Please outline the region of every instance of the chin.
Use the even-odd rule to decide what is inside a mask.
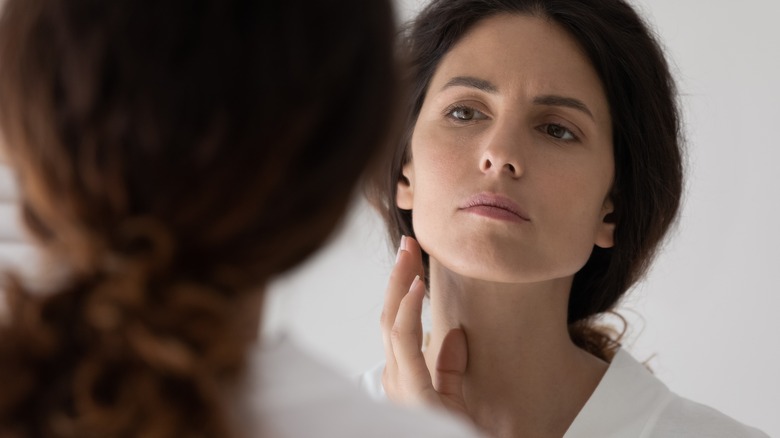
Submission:
[[[554,261],[546,260],[542,257],[516,257],[502,257],[496,253],[488,254],[482,254],[466,251],[456,251],[438,254],[432,254],[427,251],[430,256],[430,264],[437,264],[442,268],[458,276],[486,282],[515,284],[530,283],[538,283],[572,276],[581,268],[583,263],[562,263],[558,260]]]
[[[427,233],[418,233],[418,241],[422,249],[430,256],[432,264],[437,263],[442,268],[456,275],[482,281],[498,283],[537,283],[572,276],[583,267],[590,254],[580,254],[574,251],[556,251],[560,254],[544,251],[534,245],[524,244],[521,239],[516,239],[497,233],[484,233],[476,235],[468,230],[450,230],[447,234],[440,229],[432,230]],[[569,253],[569,257],[561,258],[560,253]]]
[[[431,256],[431,264],[437,263],[443,269],[459,276],[481,281],[497,283],[521,283],[542,281],[546,276],[541,273],[531,270],[522,268],[522,264],[509,263],[505,260],[498,260],[488,257],[470,257],[465,254],[459,254],[465,257],[452,256],[450,253],[448,256],[440,257]]]

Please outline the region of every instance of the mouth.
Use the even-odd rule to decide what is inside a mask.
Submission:
[[[459,208],[460,210],[478,215],[500,220],[504,220],[514,222],[530,222],[529,216],[512,200],[505,196],[492,193],[481,193],[468,198]]]

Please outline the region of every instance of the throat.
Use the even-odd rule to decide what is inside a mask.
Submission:
[[[439,277],[433,269],[431,275],[430,305],[432,324],[429,343],[424,354],[430,372],[434,376],[437,361],[445,335],[453,328],[463,328],[468,346],[468,361],[464,378],[464,397],[471,418],[493,437],[562,437],[595,389],[608,368],[607,363],[576,347],[569,337],[567,321],[569,279],[542,285],[520,285],[494,284],[466,279]]]

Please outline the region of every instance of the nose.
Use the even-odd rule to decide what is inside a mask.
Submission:
[[[520,176],[522,172],[518,164],[507,160],[503,160],[499,158],[488,156],[487,155],[483,157],[481,164],[481,170],[486,173],[493,169],[499,172],[506,171],[511,176],[516,178]]]
[[[517,129],[508,129],[509,127],[496,129],[493,136],[488,139],[480,159],[480,169],[483,173],[496,172],[500,174],[505,174],[513,178],[519,178],[524,173],[524,163],[521,156],[522,152],[521,148],[522,136]]]

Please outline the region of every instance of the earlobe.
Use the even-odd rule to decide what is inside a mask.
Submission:
[[[596,234],[595,245],[605,249],[614,247],[614,234],[616,226],[614,218],[614,205],[610,196],[605,202],[601,212],[602,219],[598,227]]]
[[[397,207],[403,210],[412,210],[413,202],[413,188],[414,184],[413,171],[413,166],[411,161],[403,166],[402,171],[402,175],[397,182],[396,203]]]

